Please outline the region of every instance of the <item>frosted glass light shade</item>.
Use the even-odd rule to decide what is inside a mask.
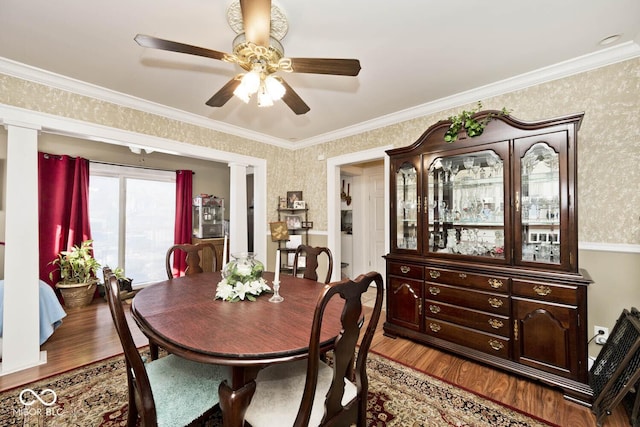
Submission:
[[[265,80],[266,89],[273,100],[280,100],[287,90],[285,88],[280,81],[272,76],[268,76]]]
[[[245,74],[242,78],[241,82],[241,86],[244,86],[248,94],[250,95],[257,92],[260,86],[261,78],[258,72],[252,71]]]

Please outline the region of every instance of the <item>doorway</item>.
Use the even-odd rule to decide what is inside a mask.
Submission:
[[[368,271],[374,270],[380,272],[385,277],[385,262],[382,256],[389,252],[389,215],[387,207],[389,203],[388,185],[389,175],[389,160],[385,152],[390,146],[378,148],[327,159],[327,202],[328,246],[334,255],[334,265],[342,266],[345,259],[349,260],[346,273],[342,268],[334,268],[332,280],[339,280],[343,273],[351,278]],[[342,198],[342,182],[343,176],[351,201],[352,220],[351,251],[349,254],[349,245],[345,245],[345,253],[343,257],[343,237],[342,222],[344,202]],[[347,187],[347,179],[351,180],[351,185]]]
[[[384,171],[384,163],[381,159],[364,163],[347,165],[340,167],[341,193],[341,243],[341,277],[354,278],[361,274],[371,271],[377,271],[384,275],[386,267],[383,257],[386,253],[385,248],[385,213],[386,209],[384,201],[385,188]]]

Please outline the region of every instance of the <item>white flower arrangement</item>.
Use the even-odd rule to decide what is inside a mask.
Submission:
[[[248,281],[243,283],[238,281],[231,285],[226,278],[218,283],[215,297],[222,300],[232,302],[240,301],[244,300],[255,301],[256,297],[266,292],[271,293],[271,289],[263,278],[259,278],[256,280]]]
[[[256,260],[253,253],[244,252],[232,255],[235,259],[224,266],[222,274],[223,279],[218,283],[215,298],[233,302],[246,300],[255,301],[256,297],[266,292],[272,293],[271,289],[262,277],[264,266],[260,261]]]

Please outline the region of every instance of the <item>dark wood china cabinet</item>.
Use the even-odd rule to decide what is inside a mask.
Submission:
[[[481,135],[470,139],[462,134],[457,142],[447,143],[443,138],[451,122],[441,121],[433,125],[411,146],[389,150],[391,173],[391,251],[387,256],[387,319],[383,328],[388,336],[402,336],[561,388],[568,399],[588,405],[593,397],[588,383],[587,344],[587,287],[591,280],[586,272],[578,268],[576,143],[583,113],[538,122],[525,122],[496,111],[483,111],[473,115],[478,119],[494,114]]]

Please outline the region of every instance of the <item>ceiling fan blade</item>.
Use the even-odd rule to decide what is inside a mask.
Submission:
[[[211,97],[205,104],[212,107],[222,107],[232,96],[233,98],[233,93],[236,88],[240,84],[241,80],[236,76],[225,84],[222,88]]]
[[[357,76],[361,68],[359,60],[355,59],[336,59],[314,58],[288,58],[291,60],[293,72],[302,73],[324,74],[353,76]]]
[[[310,108],[293,89],[287,82],[280,78],[281,83],[282,83],[286,90],[286,91],[281,100],[288,105],[293,112],[297,115],[301,115],[307,113],[310,109]]]
[[[161,39],[152,36],[141,34],[137,34],[134,39],[140,46],[151,48],[195,55],[210,58],[221,60],[229,55],[222,52],[172,41]]]
[[[271,19],[271,0],[240,0],[240,5],[242,13],[243,22],[246,40],[257,45],[268,47],[269,43]]]

